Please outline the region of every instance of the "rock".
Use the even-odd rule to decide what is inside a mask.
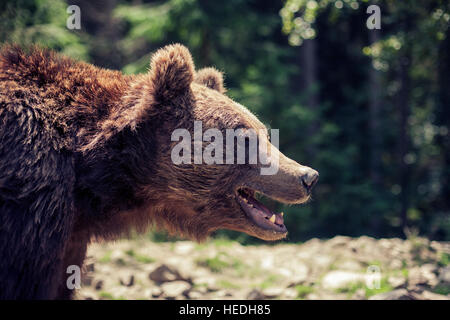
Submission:
[[[321,254],[317,254],[311,257],[311,264],[313,265],[317,268],[327,268],[332,264],[333,260],[333,258],[329,255]]]
[[[195,244],[193,242],[187,241],[180,241],[178,242],[177,242],[174,248],[174,252],[177,254],[184,255],[189,254],[195,248]]]
[[[99,280],[95,281],[95,285],[94,283],[95,290],[100,290],[102,289],[104,285],[104,281],[102,280]]]
[[[409,286],[421,286],[419,285],[435,286],[438,282],[437,275],[433,272],[436,270],[435,266],[428,264],[426,264],[420,267],[414,267],[409,270],[408,283]]]
[[[356,300],[364,300],[366,299],[366,295],[365,290],[361,288],[362,289],[357,289],[352,298]]]
[[[357,272],[363,269],[363,265],[359,262],[355,260],[347,260],[340,262],[336,265],[338,269],[343,270],[351,271],[355,271]]]
[[[439,278],[438,278],[441,283],[443,283],[450,284],[450,266],[446,266],[446,267],[440,269],[439,274]]]
[[[161,283],[173,281],[185,281],[191,283],[191,279],[186,278],[181,275],[174,267],[166,265],[167,264],[162,264],[156,268],[149,274],[149,278],[155,282],[157,283]]]
[[[220,290],[216,292],[215,292],[214,296],[216,299],[221,298],[231,297],[232,296],[232,292],[231,294],[228,290]]]
[[[264,294],[260,291],[257,289],[253,289],[248,293],[247,298],[249,300],[261,300],[265,298]]]
[[[199,299],[203,296],[202,293],[196,290],[192,290],[188,292],[188,298],[191,299]]]
[[[81,279],[82,278],[81,282],[82,286],[87,286],[87,287],[92,285],[93,279],[94,278],[90,275],[86,274],[82,274],[82,275]]]
[[[341,247],[346,245],[352,240],[350,237],[344,236],[335,236],[335,237],[327,241],[327,244],[332,247]]]
[[[295,282],[296,284],[300,284],[305,282],[308,280],[309,272],[310,271],[308,266],[304,264],[298,263],[295,265],[294,274],[289,278],[291,283]]]
[[[125,286],[130,287],[134,285],[134,275],[130,275],[125,277],[125,276],[120,278],[119,280],[121,285]]]
[[[190,289],[191,289],[191,284],[185,281],[172,281],[170,282],[166,282],[161,285],[161,289],[165,298],[170,299],[175,299],[180,297],[183,296],[187,297]]]
[[[152,288],[146,291],[146,296],[152,297],[153,298],[157,298],[161,296],[162,295],[162,291],[159,287],[155,287],[153,288]]]
[[[450,298],[444,295],[439,294],[428,291],[426,291],[426,290],[422,292],[420,296],[420,299],[425,300],[450,300]]]
[[[288,278],[289,278],[293,276],[293,272],[287,268],[279,267],[280,268],[276,268],[276,273],[283,277]]]
[[[91,262],[92,263],[85,264],[86,273],[87,272],[94,272],[95,270],[95,263]]]
[[[324,277],[322,281],[322,287],[329,289],[336,289],[344,287],[352,283],[363,281],[365,280],[365,275],[363,274],[352,272],[346,271],[336,270],[327,273]]]
[[[395,277],[393,276],[388,278],[388,283],[395,289],[402,287],[404,287],[406,285],[406,281],[405,278],[401,277]]]
[[[393,259],[389,264],[389,268],[394,270],[397,269],[401,269],[403,265],[402,261],[399,259]]]
[[[377,294],[369,298],[369,300],[416,300],[417,298],[416,296],[411,294],[405,289],[397,289],[392,291],[383,293]]]
[[[262,289],[262,293],[265,298],[270,299],[272,299],[281,296],[283,292],[283,288],[268,288],[263,290]]]
[[[297,290],[296,290],[292,288],[287,288],[283,291],[283,295],[282,296],[286,299],[293,299],[297,298],[298,294]]]

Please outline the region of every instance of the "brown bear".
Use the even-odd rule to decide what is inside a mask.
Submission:
[[[191,55],[183,45],[174,44],[161,49],[153,55],[149,73],[130,76],[66,58],[51,51],[35,47],[24,49],[14,45],[4,46],[0,56],[0,299],[57,299],[70,298],[72,294],[66,284],[68,265],[82,266],[87,246],[91,241],[117,238],[133,230],[144,231],[153,223],[173,233],[203,241],[211,232],[223,228],[240,231],[265,240],[277,240],[285,237],[287,233],[281,213],[272,212],[253,197],[257,192],[283,203],[301,203],[308,200],[311,189],[318,179],[318,173],[289,159],[274,149],[280,159],[276,175],[260,175],[259,164],[173,164],[171,150],[176,142],[171,140],[171,134],[177,127],[193,131],[194,121],[201,121],[204,129],[213,128],[220,130],[239,128],[266,130],[263,124],[247,109],[226,96],[221,73],[211,68],[195,71]]]

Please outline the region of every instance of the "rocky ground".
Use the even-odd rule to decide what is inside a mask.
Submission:
[[[369,237],[351,238],[339,236],[329,240],[314,239],[302,244],[285,244],[250,246],[243,246],[236,242],[218,239],[201,244],[186,241],[155,243],[145,239],[123,240],[115,243],[95,244],[90,247],[81,289],[77,291],[77,299],[445,299],[450,300],[450,243],[435,242],[420,238],[408,240],[394,239],[374,239]]]

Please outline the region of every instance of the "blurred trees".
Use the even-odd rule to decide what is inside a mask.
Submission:
[[[66,6],[63,1],[36,0],[5,1],[0,6],[0,40],[27,43],[39,42],[70,55],[108,68],[121,69],[127,73],[146,72],[152,52],[167,43],[180,42],[191,48],[197,68],[212,65],[225,72],[229,96],[252,109],[269,127],[280,129],[280,148],[286,155],[318,170],[321,176],[311,203],[305,206],[284,208],[291,240],[302,240],[314,236],[330,237],[336,234],[384,236],[403,236],[404,227],[417,228],[422,234],[439,239],[450,239],[450,141],[448,132],[450,119],[450,56],[449,34],[450,4],[446,1],[423,1],[289,0],[282,2],[266,0],[233,0],[221,2],[201,0],[141,1],[137,0],[69,1],[81,7],[81,31],[65,30]],[[377,3],[381,9],[381,30],[368,30],[366,7]]]

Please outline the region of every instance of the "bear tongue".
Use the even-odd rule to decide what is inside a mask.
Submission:
[[[271,222],[281,225],[285,222],[284,221],[283,216],[279,213],[274,212],[272,211],[261,203],[257,201],[254,197],[250,196],[248,198],[248,203],[258,210],[262,213],[269,218],[270,218],[274,219],[273,216],[275,216],[275,220]]]

